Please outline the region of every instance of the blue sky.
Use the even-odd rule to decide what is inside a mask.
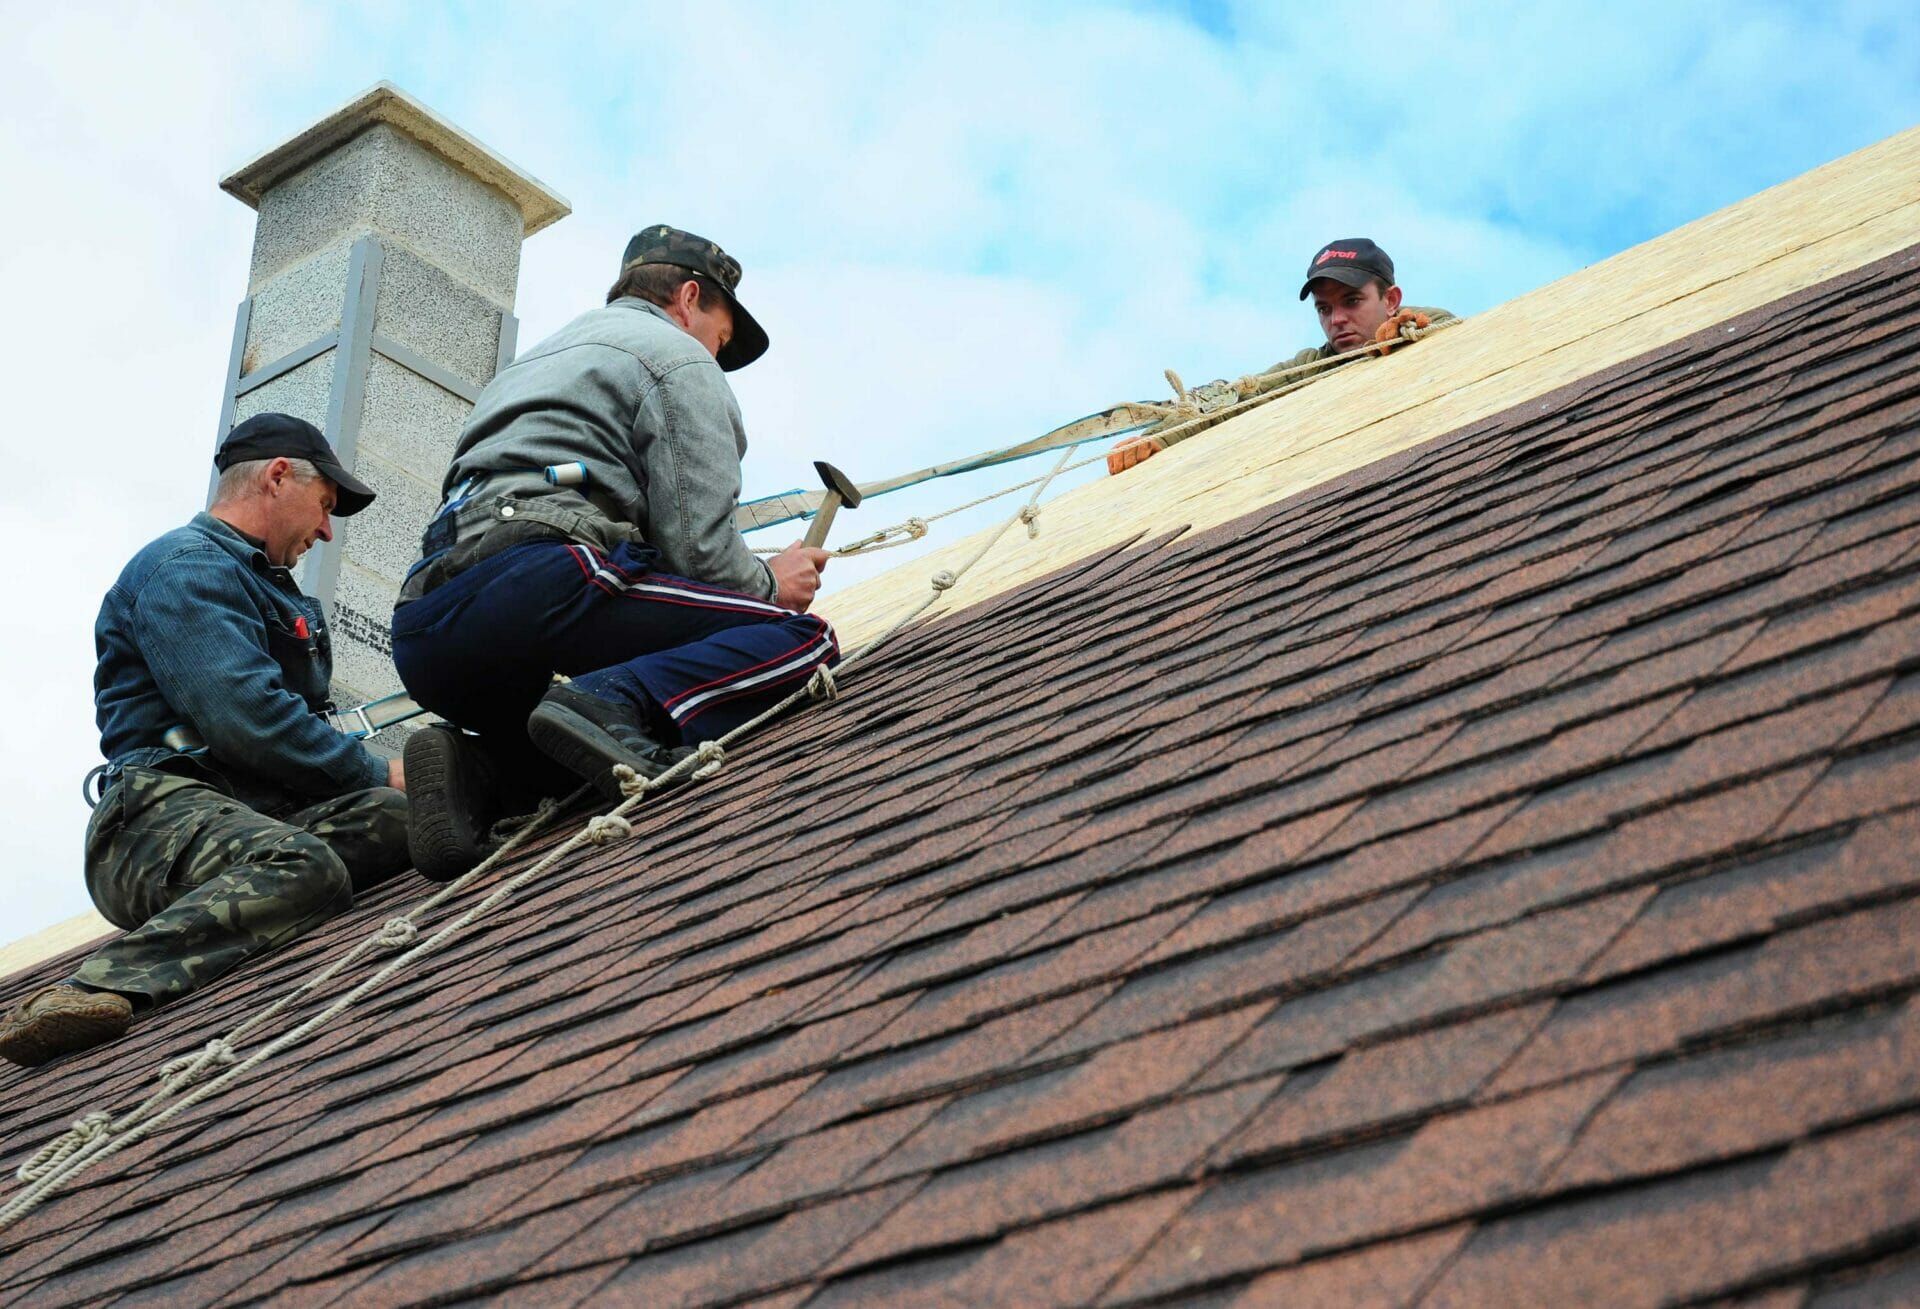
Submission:
[[[0,681],[15,698],[0,768],[0,863],[15,936],[81,910],[79,777],[95,759],[89,698],[92,614],[128,553],[200,506],[235,304],[243,296],[253,214],[215,189],[218,177],[380,79],[393,80],[570,198],[575,214],[527,243],[517,306],[529,342],[600,298],[628,233],[662,219],[719,239],[746,264],[742,294],[773,335],[772,353],[736,379],[751,438],[750,493],[800,485],[823,454],[864,478],[1026,436],[1117,399],[1159,396],[1168,365],[1192,382],[1259,368],[1314,340],[1315,324],[1295,298],[1303,262],[1325,238],[1369,234],[1394,253],[1411,300],[1475,313],[1920,121],[1920,12],[1908,3],[1547,5],[1430,3],[1349,8],[1283,3],[796,4],[329,5],[294,3],[47,6],[0,0],[0,168],[10,199],[1,212],[10,477],[0,480],[0,534],[33,552],[0,574]],[[860,530],[976,492],[972,483],[893,501]],[[901,555],[829,572],[841,584]]]

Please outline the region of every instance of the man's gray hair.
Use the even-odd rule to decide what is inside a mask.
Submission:
[[[273,460],[259,459],[235,463],[222,472],[215,487],[214,502],[220,503],[245,497],[254,490],[261,472]],[[288,458],[292,474],[297,482],[306,485],[324,476],[313,463],[305,459]]]

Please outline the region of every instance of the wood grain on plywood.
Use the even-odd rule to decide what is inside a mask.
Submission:
[[[1196,436],[1118,477],[1100,479],[1047,502],[1039,538],[1008,532],[945,599],[947,611],[986,599],[1130,537],[1224,522],[1920,242],[1920,127],[1826,165],[1490,310],[1411,348],[1339,372]],[[960,540],[875,578],[823,598],[819,607],[849,647],[881,630],[909,603],[925,594],[928,575],[972,556],[980,537]]]
[[[45,928],[38,932],[0,947],[0,979],[6,978],[38,963],[115,934],[119,931],[96,913],[88,911]],[[7,1004],[21,997],[7,998]]]

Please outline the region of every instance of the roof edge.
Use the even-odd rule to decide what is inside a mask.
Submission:
[[[1329,376],[1219,425],[1123,474],[1082,485],[1047,502],[1037,543],[1015,532],[991,547],[933,616],[984,601],[1134,536],[1216,526],[1478,421],[1906,248],[1920,229],[1920,128],[1913,128],[1829,163],[1465,320],[1419,345]],[[928,575],[971,557],[987,540],[983,531],[823,598],[816,606],[850,645],[883,631],[904,606],[925,597]]]

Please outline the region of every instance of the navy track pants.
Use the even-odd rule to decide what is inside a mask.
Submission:
[[[719,737],[755,715],[840,656],[834,634],[825,620],[785,609],[759,598],[657,572],[658,553],[647,546],[623,545],[610,554],[557,540],[520,545],[485,560],[393,613],[393,659],[409,694],[427,709],[498,744],[525,741],[525,721],[558,672],[588,694],[666,711],[688,745]]]

